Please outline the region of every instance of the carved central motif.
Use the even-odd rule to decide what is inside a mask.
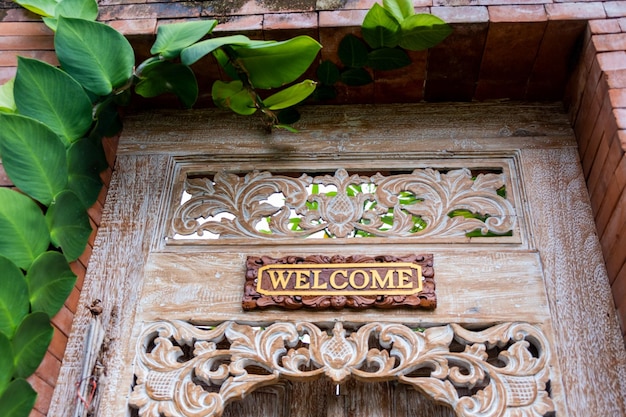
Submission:
[[[516,224],[516,215],[513,205],[504,195],[506,176],[501,173],[480,173],[474,176],[469,169],[457,169],[444,172],[432,169],[418,169],[409,174],[364,176],[357,174],[349,175],[345,169],[338,169],[334,175],[312,176],[304,174],[298,178],[256,171],[243,176],[221,172],[212,177],[186,177],[185,191],[190,198],[182,203],[174,213],[169,237],[210,234],[214,238],[237,238],[274,239],[320,237],[324,238],[375,237],[434,237],[440,239],[455,237],[466,238],[469,233],[503,235],[512,232]]]
[[[493,417],[542,416],[555,409],[547,387],[550,377],[551,350],[540,327],[525,323],[504,323],[479,331],[471,331],[455,324],[416,330],[403,325],[383,323],[368,323],[353,331],[347,331],[338,321],[330,333],[311,323],[275,323],[266,328],[226,322],[214,327],[200,327],[180,321],[147,324],[138,343],[136,361],[136,384],[130,397],[130,404],[142,417],[181,416],[205,417],[220,416],[228,403],[239,399],[261,387],[277,384],[280,380],[309,380],[324,376],[339,384],[352,377],[365,382],[395,381],[410,385],[437,400],[449,404],[459,416]]]

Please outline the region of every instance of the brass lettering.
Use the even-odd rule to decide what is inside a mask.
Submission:
[[[328,283],[324,282],[325,283],[320,283],[319,281],[321,270],[312,270],[313,276],[313,284],[312,289],[319,290],[326,290],[328,286]]]
[[[307,279],[310,279],[309,271],[303,270],[297,270],[296,273],[296,278],[295,289],[308,289],[310,288],[310,284]]]
[[[385,288],[394,289],[398,287],[393,284],[393,276],[394,270],[391,269],[386,271],[384,280],[376,269],[371,270],[372,274],[372,288],[376,289],[379,288]]]
[[[288,283],[293,273],[292,271],[287,271],[267,270],[269,275],[274,289],[278,289],[279,285],[281,285],[282,289],[286,289]]]
[[[412,276],[412,270],[410,269],[399,269],[397,270],[398,276],[398,284],[397,288],[402,289],[408,289],[412,288],[413,284],[410,280]]]
[[[349,277],[349,282],[353,289],[362,289],[368,286],[370,282],[370,277],[365,270],[355,270],[353,271],[352,271]],[[360,273],[363,278],[363,281],[361,285],[357,285],[356,282],[356,275]]]
[[[347,270],[343,269],[345,270],[337,270],[332,273],[329,280],[330,282],[331,287],[335,289],[343,289],[347,287],[349,283],[347,277]],[[346,279],[346,280],[342,286],[338,285],[335,280],[337,275],[343,275],[343,278]]]

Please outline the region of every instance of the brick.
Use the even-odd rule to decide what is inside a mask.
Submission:
[[[16,72],[17,68],[15,67],[0,67],[0,85],[4,84],[5,83],[11,79],[15,77]]]
[[[612,214],[611,215],[604,232],[600,238],[600,242],[605,259],[609,276],[616,274],[623,263],[620,259],[611,259],[612,250],[615,246],[615,243],[620,236],[621,230],[626,224],[626,192],[623,190]]]
[[[626,69],[620,69],[618,70],[609,70],[605,72],[605,74],[608,86],[611,89],[615,89],[626,88]]]
[[[619,89],[610,89],[609,91],[609,95],[611,103],[614,108],[622,108],[626,107],[626,88],[621,88]]]
[[[595,219],[598,235],[600,238],[604,233],[608,222],[615,208],[620,196],[624,189],[623,184],[622,186],[613,178],[608,182],[608,186],[604,196],[602,196],[602,200],[599,205],[599,208],[595,214]]]
[[[591,38],[597,51],[599,52],[622,51],[626,49],[626,33],[622,34],[615,34],[595,35]]]
[[[70,294],[64,304],[74,315],[76,312],[80,297],[80,290],[75,286],[74,286]]]
[[[86,267],[88,267],[88,264],[92,254],[93,248],[89,245],[87,245],[83,254],[79,257],[79,261]]]
[[[47,414],[51,401],[53,393],[53,387],[38,376],[38,375],[34,374],[26,379],[37,393],[37,397],[34,408],[44,414]]]
[[[69,336],[74,316],[72,312],[64,305],[55,316],[51,318],[51,323],[62,332],[64,335]]]
[[[58,359],[62,361],[67,343],[68,339],[66,335],[53,325],[54,332],[52,340],[48,349],[48,351]]]
[[[622,29],[621,28],[618,19],[603,19],[599,20],[590,20],[588,23],[592,34],[601,34],[616,33],[620,33]]]
[[[596,187],[601,176],[607,174],[603,171],[603,167],[608,154],[611,140],[612,139],[603,133],[600,139],[592,162],[588,171],[588,175],[586,177],[589,193],[593,196],[598,194]],[[595,200],[592,203],[592,207],[595,213],[599,208],[601,201]]]
[[[52,36],[55,34],[44,23],[30,22],[0,22],[0,36]]]
[[[626,32],[626,18],[619,18],[618,20],[620,28],[622,32]]]
[[[42,413],[38,410],[36,409],[32,409],[29,415],[29,417],[46,417],[46,415]]]
[[[489,22],[489,14],[486,6],[459,6],[457,7],[431,7],[431,13],[449,23],[474,23]]]
[[[578,143],[579,151],[584,163],[584,158],[587,147],[591,143],[592,133],[602,106],[602,103],[597,101],[595,92],[596,92],[595,85],[588,81],[583,92],[577,116],[574,121],[573,126]]]
[[[472,4],[487,6],[491,6],[514,5],[520,5],[524,6],[529,5],[543,5],[549,3],[553,3],[553,0],[517,0],[513,1],[499,0],[479,0],[476,2],[472,0]]]
[[[34,22],[41,23],[41,16],[20,7],[16,8],[10,9],[3,11],[3,15],[0,15],[3,22]]]
[[[1,160],[0,162],[0,187],[4,187],[13,186],[12,182],[9,178],[4,169]]]
[[[597,54],[597,59],[599,63],[601,71],[608,71],[615,70],[626,69],[626,51],[616,51],[614,52],[606,52]]]
[[[346,11],[343,10],[339,11],[325,11],[319,12],[319,28],[334,27],[360,27],[367,13],[367,10],[348,10]]]
[[[96,227],[100,226],[103,207],[101,205],[97,200],[91,207],[87,209],[87,212],[90,218],[94,222]]]
[[[544,5],[508,5],[506,6],[488,6],[489,21],[493,22],[530,22],[543,21],[548,20]]]
[[[84,280],[86,272],[86,269],[84,265],[78,261],[74,261],[69,264],[72,271],[77,277],[75,286],[80,290],[82,290],[82,287]]]
[[[584,3],[564,3],[546,4],[546,10],[549,20],[584,20],[605,18],[606,14],[602,2],[586,2]]]
[[[606,195],[609,183],[610,182],[614,181],[614,175],[620,161],[624,153],[621,149],[621,144],[616,133],[610,136],[606,136],[607,148],[608,148],[603,160],[594,161],[594,163],[598,163],[602,162],[602,166],[597,170],[597,178],[594,179],[593,185],[595,189],[591,194],[592,206],[595,212],[599,210],[602,200]],[[590,193],[591,191],[591,184],[590,186]]]
[[[53,36],[15,36],[0,36],[0,50],[18,51],[25,50],[54,50]]]
[[[119,32],[125,35],[136,35],[155,34],[157,29],[157,18],[151,18],[149,19],[136,19],[111,21],[108,24]]]
[[[17,56],[19,56],[36,59],[43,61],[55,66],[58,66],[59,64],[55,51],[48,51],[30,50],[28,51],[22,50],[20,51],[0,51],[0,67],[16,67],[18,62]]]
[[[218,34],[224,32],[251,32],[257,31],[261,32],[263,28],[263,14],[258,14],[256,15],[230,16],[225,19],[220,19],[220,24],[218,24],[212,33]]]
[[[318,13],[310,12],[308,13],[277,13],[264,15],[263,26],[264,30],[295,29],[314,28],[318,28]]]
[[[139,4],[123,5],[99,6],[99,20],[104,22],[117,20],[136,19],[153,19],[184,18],[201,16],[203,11],[202,5],[192,2],[182,2],[178,2],[147,4]]]
[[[61,365],[61,361],[54,357],[51,353],[47,352],[44,357],[41,363],[34,373],[51,386],[55,386],[59,375]]]
[[[118,136],[103,138],[102,141],[102,145],[106,156],[107,162],[110,168],[114,167],[117,150],[119,142],[119,134]],[[108,182],[104,184],[108,186]]]
[[[619,129],[626,129],[626,109],[613,109],[613,114],[615,117],[616,122]]]
[[[608,17],[621,17],[626,16],[626,1],[609,1],[604,3],[604,8]]]

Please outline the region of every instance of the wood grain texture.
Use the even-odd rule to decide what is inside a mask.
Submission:
[[[102,218],[102,223],[95,241],[95,245],[65,355],[61,372],[52,402],[49,415],[63,417],[72,415],[76,400],[75,382],[80,379],[85,339],[91,316],[87,306],[95,299],[100,299],[104,308],[100,318],[106,330],[105,343],[107,351],[104,359],[105,375],[99,382],[99,401],[108,409],[115,410],[115,404],[122,404],[112,415],[125,415],[125,398],[130,388],[130,382],[122,377],[121,372],[127,368],[126,355],[132,327],[134,307],[137,303],[142,283],[142,272],[150,241],[149,236],[155,228],[156,213],[163,189],[161,177],[153,175],[167,165],[167,158],[156,156],[139,158],[119,156]]]
[[[521,153],[522,167],[528,202],[531,208],[530,221],[534,226],[534,236],[544,269],[545,280],[555,334],[555,346],[560,358],[564,387],[567,394],[568,416],[588,416],[592,409],[595,416],[624,416],[626,393],[626,356],[620,334],[607,276],[593,220],[587,191],[576,151],[570,148],[566,149],[525,150]]]

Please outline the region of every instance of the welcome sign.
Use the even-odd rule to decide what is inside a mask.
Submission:
[[[426,255],[411,255],[403,257],[389,256],[334,256],[316,255],[304,257],[293,256],[276,259],[268,257],[248,257],[247,262],[246,281],[242,305],[245,310],[251,310],[256,308],[279,307],[293,309],[306,307],[318,309],[331,308],[405,307],[432,309],[436,308],[433,262],[432,254]]]

